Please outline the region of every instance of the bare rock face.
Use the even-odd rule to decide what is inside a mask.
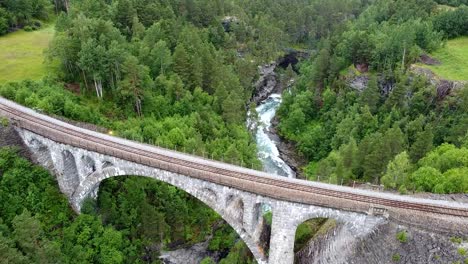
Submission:
[[[265,100],[273,93],[280,89],[280,84],[278,81],[278,77],[276,72],[275,72],[277,65],[274,61],[272,63],[261,66],[259,66],[259,74],[260,76],[258,80],[255,85],[255,94],[252,99],[257,105],[261,102]]]
[[[420,62],[421,62],[427,65],[440,65],[441,63],[441,62],[433,58],[426,54],[424,54],[420,56]]]
[[[164,264],[182,264],[180,263],[189,264],[197,264],[201,262],[205,257],[209,256],[208,252],[208,248],[209,240],[193,245],[192,247],[179,249],[174,251],[162,252],[160,259]]]
[[[350,87],[361,92],[365,90],[367,87],[369,81],[369,77],[364,75],[360,76],[356,76],[353,78],[349,79],[349,81],[348,83]]]
[[[410,71],[417,75],[422,76],[428,79],[430,83],[436,87],[437,91],[438,99],[441,100],[447,96],[459,90],[468,85],[468,81],[458,81],[446,80],[439,77],[433,72],[429,69],[415,65],[411,65]]]
[[[349,263],[385,263],[428,264],[457,263],[459,260],[462,264],[464,259],[457,251],[459,245],[451,241],[451,237],[415,228],[410,228],[392,223],[389,223],[382,226],[374,233],[367,238],[361,241],[356,249],[356,253],[350,259]],[[398,233],[405,232],[407,238],[406,242],[397,238]]]
[[[357,242],[349,240],[350,243],[344,243],[335,238],[337,233],[343,232],[339,226],[325,235],[313,241],[309,242],[308,246],[296,254],[296,263],[312,263],[323,264],[327,263],[342,264],[371,264],[375,263],[388,264],[396,263],[413,264],[431,264],[454,263],[463,263],[465,257],[458,253],[458,249],[467,245],[459,244],[450,236],[433,233],[432,232],[411,227],[402,226],[394,223],[388,222],[382,225],[376,230]],[[402,232],[406,232],[406,241],[402,239],[398,240],[397,235]],[[335,254],[329,254],[331,248],[340,248],[342,251],[333,251]],[[341,241],[347,236],[339,236]],[[341,252],[344,254],[336,254],[336,252]]]

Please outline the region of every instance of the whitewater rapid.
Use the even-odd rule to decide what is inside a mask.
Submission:
[[[256,108],[259,118],[256,131],[256,140],[258,155],[259,158],[262,162],[264,171],[268,173],[290,178],[295,178],[295,174],[293,170],[280,158],[280,154],[275,141],[270,138],[268,134],[271,128],[271,123],[276,114],[276,112],[280,105],[282,100],[280,94],[272,94]]]

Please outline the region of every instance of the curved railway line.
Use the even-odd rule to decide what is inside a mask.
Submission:
[[[343,200],[343,203],[350,202],[357,202],[364,203],[370,206],[411,210],[422,212],[461,217],[468,217],[468,206],[454,203],[444,203],[430,200],[420,201],[416,199],[409,199],[405,201],[397,196],[382,197],[381,193],[366,192],[362,194],[345,187],[338,191],[335,187],[323,187],[323,184],[315,184],[307,181],[293,180],[265,175],[259,172],[172,151],[148,145],[117,138],[73,126],[38,113],[2,98],[0,98],[0,113],[13,120],[19,127],[53,140],[103,154],[109,155],[156,168],[184,174],[210,181],[223,185],[247,191],[252,193],[252,186],[262,184],[269,187],[271,191],[260,194],[278,199],[278,194],[282,190],[297,191],[304,195],[311,194]],[[204,174],[219,175],[219,179],[200,176]],[[290,199],[284,196],[279,199],[298,203],[297,199]],[[317,202],[307,202],[314,205],[324,205]]]

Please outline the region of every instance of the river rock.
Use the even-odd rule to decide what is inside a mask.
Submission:
[[[277,73],[275,72],[277,65],[276,61],[259,67],[259,75],[260,75],[259,79],[255,84],[255,94],[252,99],[257,105],[268,98],[272,93],[279,92],[281,88],[280,87],[280,83],[278,82]]]

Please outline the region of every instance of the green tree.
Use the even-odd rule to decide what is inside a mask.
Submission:
[[[411,174],[412,166],[409,157],[406,151],[404,151],[396,156],[388,165],[385,175],[382,177],[381,181],[387,188],[391,188],[395,189],[406,185],[409,178],[410,172]]]
[[[431,192],[433,191],[435,186],[442,180],[442,175],[440,171],[434,168],[430,167],[422,167],[417,170],[411,175],[411,180],[414,185],[416,190],[421,191]]]
[[[185,47],[182,45],[177,45],[173,55],[173,61],[174,63],[173,68],[175,73],[180,76],[185,85],[189,84],[192,67],[191,66],[190,58],[187,52]]]
[[[377,78],[376,76],[372,75],[369,80],[367,87],[364,90],[360,96],[360,101],[362,105],[366,105],[368,106],[371,113],[374,114],[377,112],[381,96],[380,89],[378,85]]]
[[[0,255],[2,256],[1,263],[22,264],[30,263],[30,259],[29,261],[15,246],[15,242],[11,240],[6,237],[0,232]]]
[[[150,54],[152,59],[151,70],[152,76],[158,76],[161,74],[165,74],[168,70],[172,63],[172,56],[170,51],[165,41],[161,40],[155,44],[155,45]]]
[[[427,127],[424,131],[420,132],[416,135],[416,139],[414,143],[411,145],[409,154],[411,158],[412,162],[416,162],[423,157],[433,148],[433,140],[434,136],[431,128]]]
[[[124,77],[119,86],[120,94],[124,103],[126,98],[132,98],[133,100],[134,109],[138,116],[141,116],[143,112],[142,107],[142,101],[143,97],[144,89],[152,86],[152,82],[149,76],[149,70],[146,66],[140,65],[137,58],[133,56],[129,56],[126,60],[123,65],[123,69]]]

